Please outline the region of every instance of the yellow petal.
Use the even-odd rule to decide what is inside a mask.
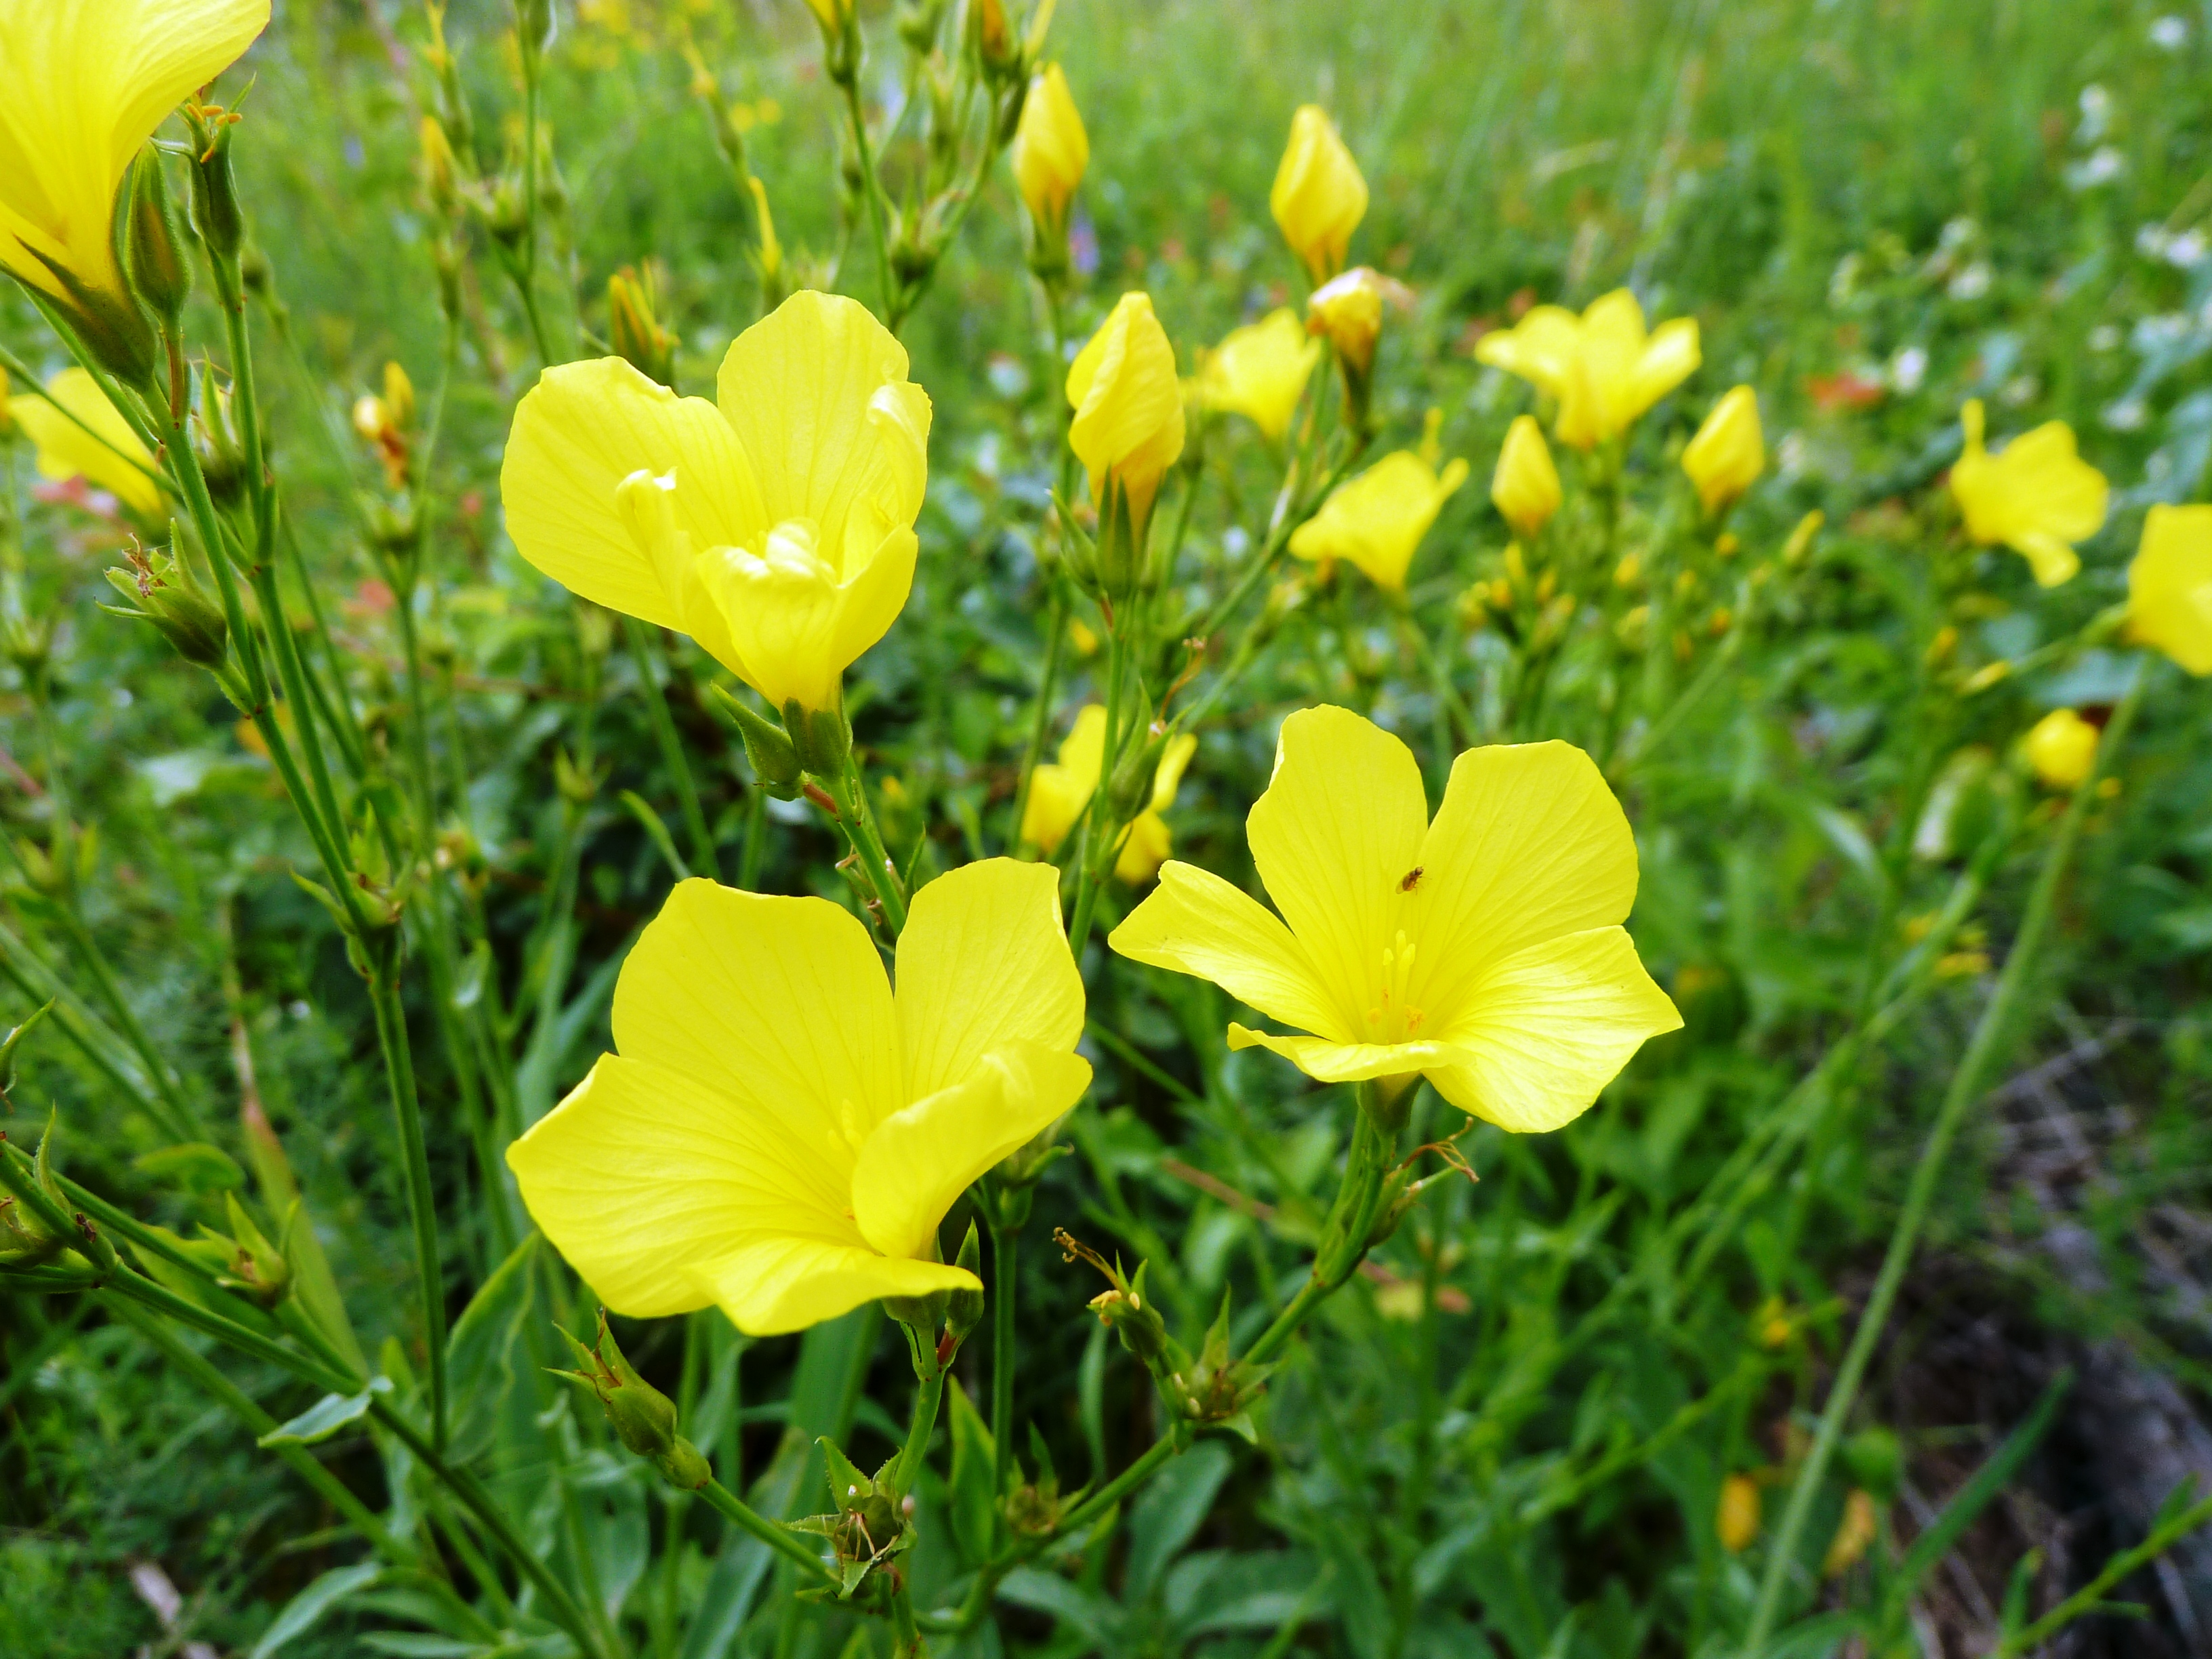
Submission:
[[[1368,203],[1368,189],[1357,165],[1326,112],[1316,105],[1306,105],[1295,112],[1291,134],[1271,190],[1270,210],[1287,242],[1317,282],[1326,279],[1342,265],[1351,235],[1364,216]]]
[[[1163,475],[1180,455],[1186,438],[1183,397],[1171,347],[1146,294],[1127,293],[1070,367],[1065,391],[1073,409],[1068,443],[1087,468],[1094,504],[1104,505],[1110,482],[1118,482],[1127,494],[1132,523],[1141,527],[1148,516]]]
[[[1087,135],[1060,66],[1053,63],[1031,78],[1010,152],[1018,191],[1033,217],[1049,229],[1064,221],[1069,201],[1082,179],[1090,156]]]
[[[1681,1026],[1680,1014],[1644,970],[1625,930],[1602,927],[1545,941],[1491,964],[1470,993],[1464,1012],[1437,1040],[1467,1054],[1465,1063],[1436,1067],[1425,1074],[1452,1104],[1514,1133],[1553,1130],[1581,1115],[1645,1040]]]
[[[1571,744],[1553,741],[1533,744],[1491,746],[1466,751],[1455,761],[1442,805],[1419,850],[1423,874],[1408,897],[1407,928],[1420,944],[1406,995],[1438,1035],[1450,1026],[1494,963],[1546,940],[1621,923],[1628,915],[1638,886],[1638,860],[1633,835],[1620,807],[1589,756]]]
[[[108,400],[94,377],[82,367],[71,367],[53,376],[46,387],[58,410],[46,399],[27,392],[8,399],[8,413],[33,443],[40,475],[61,483],[82,476],[93,486],[107,490],[142,518],[158,518],[163,504],[163,491],[149,472],[154,458],[121,413]]]
[[[1132,886],[1141,885],[1152,880],[1172,850],[1172,836],[1164,820],[1156,811],[1147,811],[1139,815],[1127,827],[1117,853],[1114,872],[1118,879]]]
[[[870,1301],[886,1297],[919,1297],[940,1290],[981,1290],[981,1281],[965,1270],[930,1261],[888,1258],[862,1246],[836,1244],[813,1239],[775,1237],[749,1243],[702,1273],[714,1300],[740,1330],[752,1336],[778,1335],[800,1330],[842,1315]]]
[[[538,570],[588,600],[665,627],[684,629],[682,596],[655,568],[653,552],[641,545],[617,497],[623,482],[637,473],[676,478],[669,502],[673,526],[688,537],[693,551],[756,541],[768,528],[757,485],[742,448],[714,404],[700,398],[680,398],[619,358],[610,357],[550,368],[518,405],[501,467],[501,487],[508,532],[522,556]]]
[[[717,1094],[738,1092],[777,1116],[793,1139],[824,1164],[848,1172],[859,1146],[883,1117],[906,1103],[893,1000],[879,956],[861,923],[826,899],[759,896],[696,878],[680,883],[633,946],[617,981],[612,1010],[612,1033],[621,1053],[676,1072]]]
[[[1318,1081],[1332,1083],[1359,1081],[1419,1073],[1456,1063],[1464,1064],[1473,1058],[1449,1046],[1430,1041],[1387,1044],[1334,1042],[1311,1036],[1273,1035],[1254,1030],[1232,1022],[1228,1028],[1227,1044],[1234,1051],[1261,1046],[1283,1056]]]
[[[1486,333],[1477,342],[1476,356],[1480,362],[1519,377],[1553,398],[1564,397],[1579,349],[1581,324],[1574,313],[1557,306],[1544,305],[1533,307],[1514,328]]]
[[[1361,1030],[1384,949],[1390,947],[1399,914],[1401,883],[1418,866],[1428,816],[1419,768],[1401,740],[1349,710],[1327,706],[1292,713],[1282,725],[1273,777],[1248,817],[1248,836],[1258,872],[1339,1013],[1333,1027],[1346,1037]],[[1328,1029],[1298,1019],[1307,1029],[1331,1034]]]
[[[1635,420],[1697,370],[1701,362],[1698,327],[1694,319],[1675,319],[1662,325],[1651,336],[1638,356],[1621,411],[1625,422]]]
[[[890,1256],[926,1256],[945,1212],[974,1181],[1073,1108],[1091,1080],[1089,1063],[1067,1050],[1018,1041],[975,1062],[964,1079],[932,1094],[885,1119],[860,1150],[852,1183],[854,1209],[860,1231],[871,1245]]]
[[[2212,505],[2185,506],[2154,505],[2147,514],[2137,552],[2129,568],[2128,632],[2130,638],[2164,651],[2192,676],[2212,674]]]
[[[905,1097],[912,1101],[960,1083],[972,1073],[985,1055],[1021,1041],[1070,1052],[1081,1035],[1085,1007],[1085,989],[1062,929],[1058,894],[1059,873],[1052,866],[1000,858],[973,863],[939,877],[916,893],[896,950],[896,1005],[905,1056]]]
[[[1213,981],[1243,1003],[1273,1018],[1332,1040],[1348,1041],[1356,1026],[1346,1020],[1299,939],[1263,906],[1223,878],[1188,864],[1170,860],[1159,871],[1159,884],[1109,936],[1109,948],[1130,960]]]
[[[65,291],[48,265],[59,265],[87,287],[118,298],[125,294],[112,240],[116,190],[141,145],[185,97],[216,78],[241,55],[269,21],[270,0],[11,0],[0,7],[0,64],[5,64],[9,94],[0,111],[0,266],[51,295]]]
[[[1164,811],[1173,805],[1182,776],[1197,750],[1198,741],[1196,734],[1185,732],[1178,735],[1164,746],[1156,769],[1153,791],[1150,799],[1150,809],[1156,812]]]
[[[1352,564],[1385,592],[1403,593],[1411,562],[1443,505],[1462,484],[1469,470],[1464,459],[1454,459],[1439,477],[1421,457],[1407,450],[1395,453],[1334,492],[1316,514],[1292,535],[1289,548],[1295,556],[1308,560],[1341,559]]]
[[[659,1317],[705,1305],[715,1294],[702,1274],[742,1246],[765,1237],[794,1237],[850,1246],[862,1241],[848,1215],[847,1182],[795,1139],[775,1117],[749,1107],[743,1099],[659,1066],[605,1054],[567,1099],[508,1148],[507,1159],[532,1218],[606,1306],[629,1317]]]
[[[796,293],[732,343],[718,374],[718,402],[752,464],[769,524],[811,520],[821,556],[845,579],[876,556],[885,522],[911,527],[925,493],[931,406],[927,394],[908,380],[906,351],[864,307],[849,299],[809,291]],[[855,517],[862,502],[876,508],[875,521]]]
[[[1259,322],[1232,331],[1203,362],[1199,376],[1199,394],[1206,407],[1216,411],[1241,413],[1251,420],[1269,440],[1279,440],[1287,429],[1322,349],[1292,309],[1280,307]]]
[[[889,526],[872,504],[863,501],[850,515],[848,548],[858,543],[863,525],[882,532],[871,557],[852,560],[842,573],[817,542],[811,520],[787,520],[771,531],[758,550],[718,547],[700,556],[695,568],[735,653],[729,665],[779,708],[794,699],[809,710],[837,707],[842,672],[889,630],[909,593],[919,546],[914,531],[906,525]]]
[[[1106,714],[1102,705],[1088,705],[1079,712],[1068,737],[1059,745],[1057,763],[1041,763],[1033,773],[1021,831],[1023,839],[1048,855],[1059,847],[1079,821],[1097,786],[1103,763]]]

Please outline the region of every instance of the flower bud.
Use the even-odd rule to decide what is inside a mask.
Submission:
[[[853,26],[854,0],[805,0],[810,9],[814,13],[823,34],[824,73],[833,83],[842,87],[852,84],[858,75],[857,28]]]
[[[191,422],[192,442],[209,493],[219,506],[233,505],[243,497],[247,475],[246,455],[237,428],[229,392],[219,384],[211,366],[203,365],[198,376],[198,396]]]
[[[673,387],[675,337],[657,321],[656,289],[652,264],[648,261],[642,269],[625,266],[608,283],[609,342],[614,352],[662,386]]]
[[[1031,79],[1011,149],[1012,168],[1031,229],[1030,264],[1041,276],[1056,276],[1065,272],[1067,264],[1067,226],[1069,204],[1086,170],[1089,155],[1088,137],[1060,67],[1054,63]]]
[[[1740,1553],[1755,1540],[1760,1523],[1760,1494],[1757,1482],[1747,1474],[1733,1474],[1724,1479],[1717,1510],[1716,1528],[1720,1544],[1730,1553]]]
[[[1502,447],[1492,481],[1492,498],[1500,514],[1517,535],[1532,540],[1558,512],[1563,499],[1559,475],[1540,426],[1534,416],[1523,414],[1513,420]]]
[[[218,672],[226,661],[228,623],[222,606],[199,586],[182,554],[168,555],[144,550],[134,542],[125,551],[131,568],[110,568],[105,574],[111,585],[128,600],[135,601],[135,608],[102,606],[113,614],[149,622],[187,662]]]
[[[140,149],[125,182],[122,247],[133,294],[172,330],[178,326],[191,286],[191,267],[176,210],[169,195],[158,149],[149,143]]]
[[[1802,564],[1808,555],[1813,543],[1825,522],[1825,514],[1818,508],[1806,514],[1793,530],[1782,551],[1780,562],[1786,566],[1793,567]]]
[[[1270,210],[1285,238],[1317,284],[1341,270],[1351,235],[1363,217],[1368,203],[1368,189],[1358,167],[1327,114],[1316,106],[1306,105],[1296,111],[1289,141],[1271,191]]]
[[[276,1308],[293,1289],[293,1273],[283,1253],[265,1237],[245,1211],[234,1193],[224,1194],[230,1234],[222,1241],[229,1247],[230,1256],[216,1283],[268,1310]]]
[[[1750,386],[1740,385],[1729,391],[1714,407],[1683,452],[1680,462],[1708,515],[1717,514],[1738,501],[1765,469],[1765,453],[1756,397]]]
[[[1185,437],[1184,403],[1172,349],[1146,293],[1127,293],[1069,368],[1066,393],[1074,411],[1068,441],[1087,470],[1093,503],[1099,510],[1098,558],[1100,580],[1109,595],[1126,595],[1142,580],[1145,536],[1161,480],[1182,452]]]
[[[761,786],[777,799],[794,799],[799,795],[804,773],[797,750],[782,727],[755,712],[750,706],[719,686],[710,686],[710,691],[738,725],[745,751]]]
[[[1309,331],[1328,337],[1344,374],[1346,406],[1354,426],[1364,426],[1370,400],[1373,367],[1382,324],[1385,300],[1401,306],[1409,305],[1413,296],[1410,289],[1366,267],[1358,267],[1337,276],[1314,292],[1309,302]]]
[[[192,223],[212,257],[225,261],[235,258],[245,243],[245,224],[231,155],[232,131],[239,119],[234,112],[209,111],[204,119],[198,114],[187,113],[195,146],[190,180]]]
[[[969,0],[968,20],[972,45],[987,80],[1003,81],[1019,74],[1023,54],[1006,18],[1003,0]]]
[[[459,205],[457,161],[445,127],[434,115],[424,114],[419,126],[422,178],[429,200],[441,216],[449,218],[456,214]]]
[[[623,1445],[631,1452],[651,1462],[675,1486],[695,1491],[712,1480],[711,1466],[696,1447],[677,1432],[677,1413],[673,1403],[637,1374],[612,1338],[604,1308],[599,1311],[596,1345],[587,1347],[564,1329],[561,1332],[578,1361],[578,1370],[553,1372],[589,1392],[600,1403]]]
[[[70,1208],[52,1175],[48,1161],[52,1133],[51,1125],[40,1142],[27,1183],[19,1186],[24,1173],[10,1161],[6,1167],[10,1191],[0,1194],[0,1268],[34,1267],[49,1261],[77,1243],[65,1225]],[[0,1147],[0,1160],[12,1160],[16,1153]]]
[[[808,710],[794,697],[787,702],[784,708],[785,726],[803,772],[817,778],[835,778],[842,775],[851,750],[852,732],[841,705]]]
[[[947,1292],[944,1321],[956,1343],[966,1337],[981,1321],[985,1311],[986,1297],[983,1290],[956,1289]],[[961,1269],[981,1278],[981,1248],[977,1228],[971,1220],[953,1265]]]
[[[1058,1227],[1053,1235],[1066,1261],[1085,1261],[1108,1278],[1110,1287],[1087,1304],[1104,1325],[1116,1332],[1126,1347],[1164,1382],[1171,1369],[1175,1354],[1160,1314],[1143,1294],[1147,1264],[1140,1264],[1133,1279],[1125,1278],[1117,1264],[1109,1265],[1102,1256]]]
[[[2072,791],[2089,775],[2094,766],[2100,738],[2100,729],[2071,709],[2061,708],[2046,714],[2030,730],[2024,744],[2027,759],[2039,781],[2050,789]]]

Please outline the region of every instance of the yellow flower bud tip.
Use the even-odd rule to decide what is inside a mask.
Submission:
[[[1863,1489],[1854,1489],[1848,1494],[1843,1516],[1823,1562],[1823,1575],[1832,1579],[1848,1571],[1863,1558],[1879,1534],[1878,1511],[1871,1495]]]
[[[1806,514],[1794,528],[1785,544],[1781,556],[1784,564],[1793,567],[1802,563],[1809,553],[1813,543],[1825,523],[1825,514],[1817,508]]]
[[[2146,515],[2137,553],[2129,566],[2125,629],[2128,638],[2163,652],[2190,674],[2201,677],[2212,672],[2212,506],[2154,505]]]
[[[1739,538],[1732,532],[1723,533],[1715,540],[1715,552],[1722,557],[1731,557],[1740,550],[1741,544]]]
[[[1363,377],[1371,370],[1382,326],[1386,302],[1402,310],[1412,307],[1415,295],[1402,283],[1362,265],[1343,273],[1316,289],[1309,301],[1309,331],[1327,337],[1350,373]]]
[[[1613,572],[1613,580],[1616,586],[1625,588],[1632,587],[1640,577],[1640,558],[1636,553],[1624,555]]]
[[[1445,501],[1462,486],[1469,470],[1464,459],[1455,459],[1438,474],[1413,452],[1399,450],[1333,492],[1317,514],[1293,533],[1289,546],[1293,556],[1310,562],[1340,559],[1351,563],[1386,592],[1402,594],[1412,560]]]
[[[1548,446],[1534,417],[1522,414],[1510,424],[1500,452],[1492,484],[1492,500],[1510,526],[1522,538],[1534,538],[1557,513],[1563,501],[1560,483]],[[1633,580],[1632,554],[1622,562],[1632,574],[1623,581]]]
[[[1969,696],[1986,690],[2008,678],[2010,672],[2009,662],[2001,659],[1988,664],[1968,677],[1961,689]]]
[[[2050,422],[2012,441],[1996,455],[1984,448],[1984,410],[1976,399],[1962,409],[1963,450],[1950,473],[1950,487],[1970,538],[1980,545],[2007,545],[2027,559],[2037,585],[2049,588],[2069,580],[2081,567],[2074,545],[2094,535],[2105,522],[2110,490],[2104,475],[2078,457],[2074,431],[2063,422]]]
[[[1291,920],[1289,928],[1237,887],[1176,861],[1162,866],[1158,885],[1110,936],[1111,949],[1132,960],[1212,980],[1294,1034],[1228,1028],[1231,1048],[1267,1047],[1316,1078],[1341,1082],[1423,1074],[1450,1103],[1513,1133],[1547,1132],[1576,1118],[1647,1038],[1680,1027],[1680,1015],[1644,969],[1621,924],[1634,897],[1637,852],[1626,817],[1589,756],[1565,743],[1481,748],[1460,756],[1432,822],[1414,756],[1399,739],[1350,710],[1322,706],[1295,712],[1282,724],[1273,779],[1248,817],[1248,836],[1262,884]],[[1514,1042],[1494,1048],[1470,1034],[1510,1026]]]
[[[40,476],[61,483],[82,477],[90,486],[106,491],[142,520],[160,520],[166,497],[154,473],[154,458],[122,413],[112,404],[90,372],[73,366],[48,380],[46,397],[20,392],[6,401],[10,419],[35,447],[35,463]]]
[[[1640,303],[1625,288],[1604,295],[1579,314],[1549,305],[1533,307],[1510,329],[1487,332],[1475,344],[1477,360],[1527,381],[1558,404],[1554,435],[1571,447],[1586,452],[1620,434],[1697,368],[1701,362],[1698,326],[1692,319],[1674,319],[1648,332]]]
[[[1707,514],[1717,513],[1739,500],[1765,468],[1765,451],[1755,393],[1749,386],[1740,385],[1725,394],[1707,416],[1682,453],[1681,464]]]
[[[526,561],[592,602],[685,634],[780,711],[794,701],[809,712],[839,708],[842,672],[889,629],[910,590],[917,546],[913,526],[925,492],[931,402],[908,378],[905,350],[860,305],[848,299],[802,291],[736,340],[722,363],[716,401],[677,396],[617,356],[550,368],[518,406],[501,474],[508,530]]]
[[[1735,1554],[1741,1552],[1755,1540],[1759,1527],[1761,1500],[1758,1483],[1745,1474],[1731,1474],[1723,1482],[1717,1515],[1717,1533],[1723,1548]]]
[[[10,129],[38,138],[11,144],[9,163],[0,170],[0,268],[91,322],[125,323],[137,315],[118,262],[116,226],[118,192],[144,141],[185,99],[216,79],[240,56],[269,21],[270,0],[134,0],[134,3],[58,7],[35,3],[0,7],[0,63],[37,69],[12,76],[9,94]]]
[[[972,1182],[1073,1108],[1090,1084],[1091,1066],[1073,1051],[1084,1027],[1085,993],[1061,927],[1055,869],[999,858],[954,870],[918,890],[896,947],[895,988],[865,925],[829,900],[749,894],[696,878],[679,884],[627,957],[613,996],[612,1024],[620,1054],[602,1055],[583,1083],[507,1152],[526,1204],[541,1230],[610,1309],[632,1317],[660,1317],[716,1304],[748,1334],[797,1331],[873,1300],[981,1289],[976,1275],[939,1260],[939,1224]]]
[[[2024,743],[2027,757],[2039,781],[2051,790],[2069,791],[2076,787],[2090,775],[2094,764],[2100,738],[2099,727],[2070,709],[2060,708],[2044,716],[2030,730]]]
[[[1194,387],[1200,406],[1210,411],[1242,414],[1252,421],[1269,441],[1279,441],[1287,431],[1322,350],[1292,310],[1283,307],[1257,323],[1235,329],[1203,358]]]
[[[1099,647],[1100,641],[1097,633],[1078,617],[1068,622],[1069,639],[1079,656],[1087,659],[1094,655]]]
[[[1068,206],[1087,169],[1090,151],[1086,131],[1060,66],[1053,63],[1031,78],[1010,151],[1018,188],[1042,251],[1064,262]]]
[[[1161,479],[1182,453],[1186,428],[1183,401],[1172,349],[1146,293],[1126,293],[1070,367],[1065,390],[1073,412],[1068,441],[1087,469],[1092,501],[1103,515],[1118,502],[1130,546],[1139,549]]]
[[[1341,270],[1351,237],[1366,212],[1369,189],[1330,117],[1317,106],[1307,105],[1295,112],[1289,140],[1271,191],[1270,210],[1285,240],[1317,284]]]

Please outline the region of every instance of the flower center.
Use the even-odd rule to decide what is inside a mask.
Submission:
[[[1407,1003],[1407,986],[1416,955],[1416,945],[1401,928],[1396,932],[1393,944],[1382,951],[1378,1003],[1367,1011],[1366,1022],[1370,1040],[1381,1043],[1401,1042],[1416,1039],[1425,1018],[1423,1011]]]
[[[840,574],[818,552],[818,527],[812,520],[795,519],[781,521],[769,532],[760,554],[743,556],[757,561],[769,576],[781,583],[811,586],[819,584],[835,587]]]

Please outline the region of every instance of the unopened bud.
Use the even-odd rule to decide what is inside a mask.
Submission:
[[[241,1206],[234,1194],[226,1193],[225,1200],[231,1234],[222,1241],[229,1248],[229,1258],[216,1282],[265,1309],[274,1309],[291,1291],[293,1274],[284,1255],[265,1237]]]
[[[657,321],[656,284],[651,261],[641,269],[626,266],[610,279],[608,285],[609,342],[615,352],[656,382],[673,388],[675,337]]]
[[[212,256],[220,260],[235,259],[246,240],[246,228],[231,155],[232,131],[238,120],[237,113],[213,108],[200,113],[187,107],[194,148],[191,173],[191,210],[194,227]]]
[[[954,1289],[947,1293],[944,1321],[956,1342],[965,1338],[981,1321],[985,1311],[986,1294],[982,1289]],[[981,1277],[981,1247],[976,1224],[971,1221],[953,1265],[969,1273]]]
[[[852,732],[842,707],[807,710],[793,697],[784,707],[785,725],[803,772],[817,778],[835,778],[842,775],[851,751]]]
[[[193,445],[209,493],[218,505],[232,505],[243,497],[248,465],[228,392],[219,384],[212,367],[203,366],[198,376],[198,395],[191,428]]]
[[[457,161],[447,130],[434,115],[424,114],[419,126],[423,184],[434,206],[441,216],[451,218],[459,206]]]
[[[677,1409],[665,1395],[645,1382],[627,1360],[608,1328],[605,1310],[599,1311],[596,1344],[587,1346],[562,1328],[562,1334],[578,1361],[578,1370],[553,1372],[589,1392],[601,1405],[619,1440],[629,1451],[652,1462],[674,1486],[695,1491],[712,1480],[711,1466],[696,1447],[678,1433]]]
[[[132,292],[171,329],[177,327],[191,287],[191,268],[178,216],[167,190],[159,150],[149,142],[140,149],[126,180],[122,249]]]
[[[799,755],[789,736],[780,726],[756,712],[743,701],[717,685],[708,689],[737,724],[749,760],[760,783],[775,799],[792,800],[799,796],[804,775]]]

